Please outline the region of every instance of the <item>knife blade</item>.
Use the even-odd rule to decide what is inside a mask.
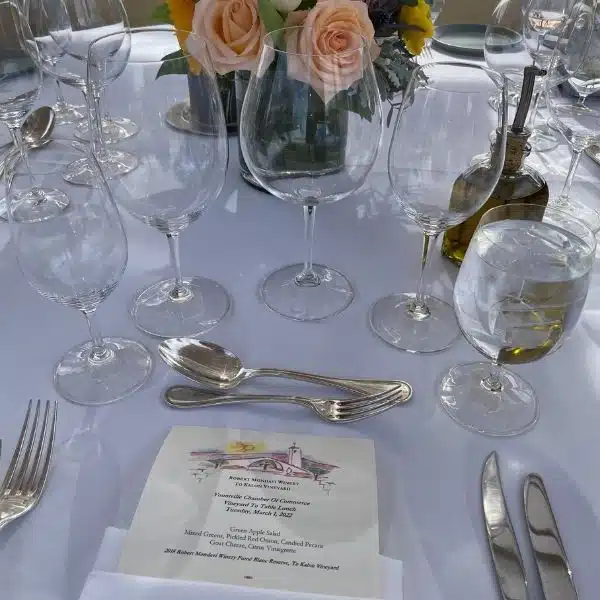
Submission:
[[[531,474],[526,477],[523,488],[526,523],[533,552],[542,587],[546,600],[579,600],[572,573],[544,483],[541,477],[537,474]]]
[[[482,504],[488,542],[495,570],[497,581],[503,600],[528,600],[527,582],[521,554],[507,508],[501,481],[496,452],[492,452],[485,460],[482,472],[481,483]]]

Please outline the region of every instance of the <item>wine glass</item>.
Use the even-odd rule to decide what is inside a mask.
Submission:
[[[546,69],[550,62],[557,34],[562,22],[558,16],[566,13],[566,0],[531,0],[524,4],[519,0],[499,0],[493,12],[491,23],[487,26],[484,41],[484,54],[487,66],[501,74],[505,75],[508,80],[511,100],[516,104],[522,85],[524,68],[532,63]],[[546,151],[555,147],[558,142],[548,127],[535,127],[535,119],[543,89],[543,77],[537,77],[533,105],[530,111],[527,126],[533,131],[528,141],[532,149],[538,151]],[[544,19],[540,14],[553,15],[553,18]]]
[[[35,47],[32,34],[27,23],[23,21],[21,4],[16,0],[2,0],[0,4],[0,38],[2,45],[0,53],[0,119],[9,129],[14,146],[23,158],[24,169],[28,171],[27,149],[22,137],[21,126],[38,97],[42,84],[42,74],[39,68],[40,59]],[[41,219],[53,216],[61,212],[69,204],[68,196],[58,189],[41,186],[34,178],[33,174],[29,173],[31,185],[20,200],[27,203],[32,213]],[[3,198],[0,202],[0,211],[4,216],[7,201]]]
[[[551,199],[551,206],[570,213],[585,221],[594,232],[600,231],[600,213],[582,202],[570,197],[572,183],[583,152],[588,146],[600,142],[600,100],[589,95],[600,89],[600,30],[596,3],[580,2],[575,5],[567,25],[557,44],[555,59],[550,69],[546,84],[546,95],[552,120],[566,139],[572,151],[572,157],[565,183],[558,197]]]
[[[459,332],[453,308],[442,300],[424,292],[424,276],[430,249],[440,233],[464,221],[484,205],[498,182],[504,161],[507,127],[507,83],[504,77],[485,67],[466,63],[434,62],[416,69],[405,93],[393,134],[388,157],[388,173],[396,201],[425,234],[419,281],[416,293],[393,294],[380,299],[370,309],[370,323],[374,332],[390,345],[413,353],[434,352],[447,348],[458,336]],[[490,109],[487,98],[499,88],[500,94],[496,112]],[[488,131],[497,128],[493,152],[485,154],[489,146]],[[484,155],[484,159],[472,160],[476,155]]]
[[[268,307],[282,316],[298,321],[316,321],[340,313],[350,304],[354,295],[352,285],[343,274],[325,265],[312,263],[315,210],[321,204],[342,200],[361,188],[376,158],[382,133],[382,109],[367,41],[357,36],[338,36],[345,49],[320,55],[317,49],[327,31],[318,34],[307,27],[291,27],[275,31],[265,36],[257,70],[252,74],[245,97],[240,120],[240,142],[244,158],[251,173],[262,186],[280,199],[301,205],[304,211],[307,252],[304,264],[293,264],[279,269],[266,278],[260,288],[261,298]]]
[[[461,329],[467,341],[490,361],[457,365],[444,375],[441,384],[441,404],[448,414],[466,428],[490,435],[504,436],[522,433],[534,425],[538,415],[538,405],[533,388],[517,374],[504,368],[503,364],[521,364],[538,360],[557,348],[577,323],[587,295],[595,253],[596,241],[593,233],[583,222],[564,212],[533,204],[508,204],[491,209],[483,216],[470,244],[455,285],[454,302]]]
[[[128,22],[122,0],[25,0],[24,15],[32,28],[44,71],[61,82],[79,89],[83,94],[88,112],[88,123],[95,133],[93,137],[94,152],[106,178],[111,179],[124,175],[137,167],[137,158],[133,154],[105,146],[101,130],[97,125],[100,120],[94,117],[100,110],[100,93],[103,88],[99,85],[92,96],[88,96],[86,86],[88,49],[91,43],[97,38],[110,33],[121,33],[120,43],[126,50],[129,46]],[[66,167],[64,176],[71,184],[88,185],[94,181],[93,169],[85,157]]]
[[[29,207],[21,200],[31,189],[32,183],[22,158],[15,154],[7,169],[8,211],[12,242],[20,268],[29,284],[44,297],[82,312],[89,326],[90,340],[69,350],[57,364],[54,373],[54,384],[59,394],[71,402],[88,405],[99,405],[113,402],[139,389],[152,373],[152,359],[146,348],[137,342],[118,337],[101,337],[94,323],[94,315],[99,305],[117,286],[127,264],[127,242],[118,211],[106,182],[88,146],[74,141],[56,139],[30,156],[31,169],[37,179],[59,189],[69,188],[69,205],[63,212],[46,219],[31,218]],[[82,154],[86,155],[96,178],[90,186],[72,187],[62,179],[62,170],[67,163]]]
[[[107,73],[122,73],[106,86],[104,98],[109,109],[118,106],[125,116],[133,116],[143,125],[138,135],[122,142],[133,146],[139,159],[139,168],[114,182],[112,186],[117,203],[138,219],[166,234],[169,246],[173,276],[154,283],[139,292],[130,304],[130,313],[137,327],[146,333],[161,337],[174,337],[201,334],[216,326],[229,311],[230,299],[223,287],[213,280],[202,277],[182,277],[179,250],[179,235],[217,199],[224,183],[228,160],[228,145],[225,121],[214,69],[207,53],[206,42],[192,34],[164,27],[131,29],[131,52],[123,52],[118,43],[119,33],[99,39],[90,47],[89,64],[89,86],[104,82]],[[169,107],[188,98],[187,69],[199,65],[204,76],[204,118],[201,130],[186,132],[170,127],[165,118]],[[194,58],[185,45],[180,49],[178,38],[190,43],[194,39]],[[181,57],[164,58],[181,50]],[[120,48],[116,53],[109,49]]]

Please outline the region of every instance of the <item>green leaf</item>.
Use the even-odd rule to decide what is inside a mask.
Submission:
[[[171,23],[170,11],[166,2],[156,7],[152,13],[151,18],[154,22],[159,23]]]
[[[163,62],[157,73],[156,78],[157,79],[162,76],[170,74],[188,74],[188,61],[181,49],[162,57]]]
[[[284,20],[280,13],[275,9],[269,0],[259,0],[258,2],[260,18],[265,27],[269,33],[276,30],[283,28],[284,24]]]

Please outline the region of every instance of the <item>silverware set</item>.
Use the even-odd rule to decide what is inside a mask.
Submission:
[[[578,600],[578,596],[567,556],[542,478],[536,474],[529,474],[525,479],[523,486],[524,515],[535,562],[544,594],[546,600]],[[508,510],[502,486],[496,453],[492,452],[485,460],[481,478],[482,505],[487,537],[499,589],[503,600],[528,600],[528,584],[522,557]]]
[[[165,401],[171,406],[177,408],[188,408],[254,402],[299,404],[315,411],[319,417],[330,422],[350,422],[374,416],[398,405],[406,403],[412,395],[412,387],[402,380],[385,380],[338,378],[284,369],[252,369],[244,368],[239,358],[229,351],[216,344],[189,338],[173,338],[163,341],[159,346],[159,354],[168,365],[191,380],[214,389],[207,389],[188,386],[172,386],[165,391]],[[344,399],[265,394],[233,394],[220,391],[232,389],[254,377],[280,377],[308,382],[337,388],[353,394],[352,398]]]
[[[0,530],[9,523],[23,516],[36,507],[41,498],[45,488],[49,472],[55,437],[57,410],[56,402],[47,401],[42,415],[42,404],[38,399],[32,417],[33,402],[30,401],[17,444],[10,463],[0,488]]]

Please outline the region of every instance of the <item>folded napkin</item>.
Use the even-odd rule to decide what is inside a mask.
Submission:
[[[95,566],[84,587],[80,600],[101,600],[114,599],[143,600],[232,600],[239,598],[245,600],[329,600],[342,598],[326,595],[304,594],[195,581],[170,580],[130,575],[115,572],[117,567],[126,531],[108,527],[102,543]],[[402,561],[381,557],[384,582],[384,600],[402,600]]]

